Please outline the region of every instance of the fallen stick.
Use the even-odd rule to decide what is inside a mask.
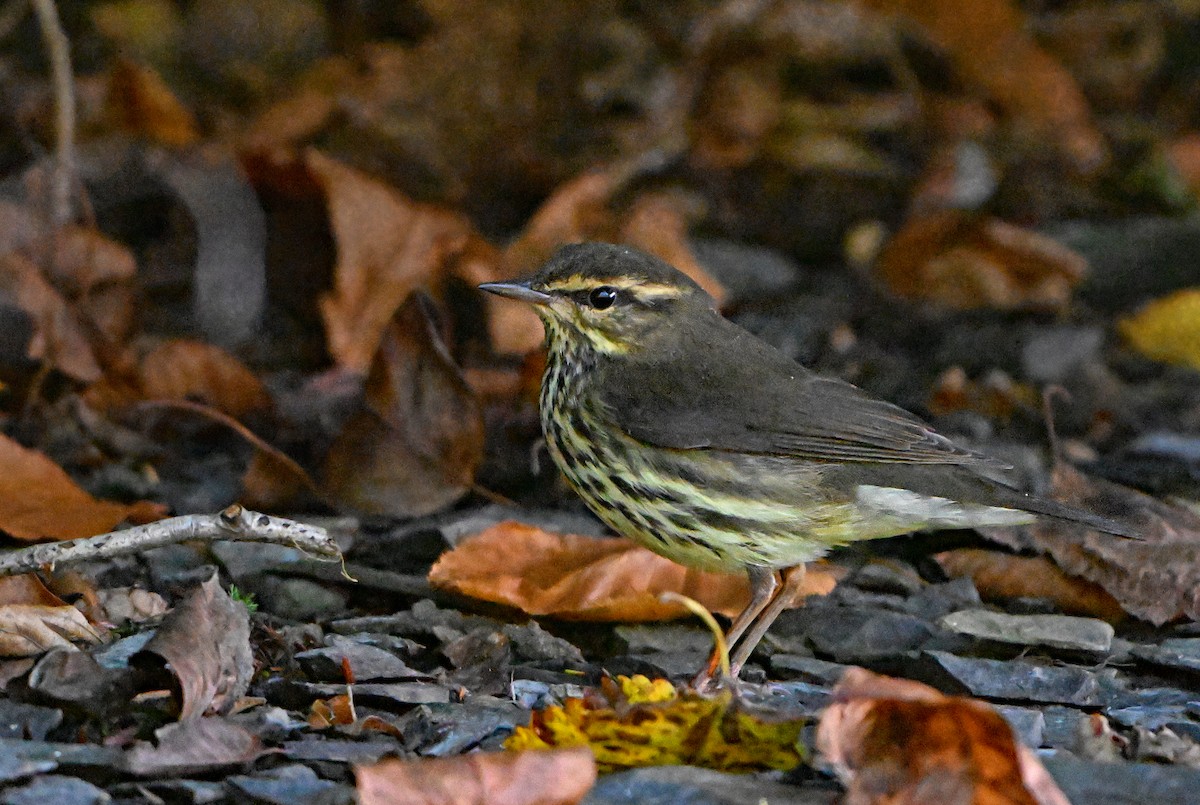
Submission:
[[[291,546],[305,552],[336,559],[342,556],[336,543],[323,528],[254,512],[235,504],[215,515],[190,515],[166,519],[145,525],[82,539],[40,544],[6,553],[0,553],[0,577],[37,571],[43,568],[128,555],[189,540],[225,540],[268,543]]]

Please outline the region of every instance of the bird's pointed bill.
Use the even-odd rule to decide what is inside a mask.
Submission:
[[[505,281],[507,282],[492,282],[480,284],[478,287],[482,290],[501,296],[539,305],[546,305],[552,300],[552,296],[543,292],[532,289],[528,282]]]

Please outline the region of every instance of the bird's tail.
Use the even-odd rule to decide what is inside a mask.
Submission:
[[[1143,539],[1140,529],[1135,525],[1045,498],[1018,492],[1019,500],[1013,502],[1014,507],[1055,519],[1083,525],[1089,528],[1117,536],[1134,540]]]

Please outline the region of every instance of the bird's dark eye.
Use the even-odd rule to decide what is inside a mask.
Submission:
[[[618,292],[615,288],[608,286],[602,286],[592,290],[588,297],[588,302],[591,307],[598,310],[603,310],[612,306],[616,300]]]

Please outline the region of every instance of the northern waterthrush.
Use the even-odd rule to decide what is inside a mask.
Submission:
[[[634,249],[598,243],[564,246],[531,280],[481,284],[486,291],[534,304],[545,326],[549,352],[540,395],[541,422],[550,454],[575,491],[602,520],[618,532],[683,565],[749,574],[752,601],[729,628],[735,674],[800,586],[804,564],[840,545],[923,530],[1026,524],[1038,514],[1077,522],[1108,532],[1132,536],[1122,524],[1013,489],[995,476],[1007,465],[951,442],[914,416],[847,383],[813,373],[723,317],[699,285],[670,265]]]

